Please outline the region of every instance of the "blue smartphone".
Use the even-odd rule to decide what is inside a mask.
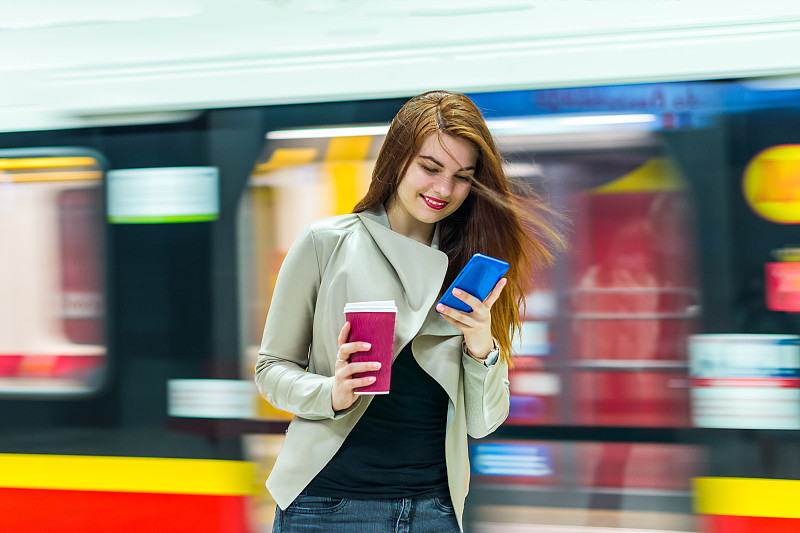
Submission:
[[[470,259],[438,302],[455,309],[465,312],[472,312],[472,308],[452,294],[453,288],[459,288],[483,301],[507,271],[510,266],[507,262],[478,253]]]

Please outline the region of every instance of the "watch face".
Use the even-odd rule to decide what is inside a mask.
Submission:
[[[498,348],[496,348],[490,352],[484,362],[485,365],[488,366],[494,365],[497,361],[499,357],[500,352]]]

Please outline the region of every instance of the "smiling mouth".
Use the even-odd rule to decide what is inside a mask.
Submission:
[[[431,198],[424,195],[421,195],[426,204],[433,209],[440,210],[444,208],[449,202],[447,202],[436,199]]]

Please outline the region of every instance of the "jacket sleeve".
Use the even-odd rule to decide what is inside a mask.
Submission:
[[[464,389],[467,420],[467,433],[474,438],[484,437],[497,429],[508,416],[510,404],[510,395],[507,363],[500,361],[488,367],[463,353],[462,358],[462,364],[464,371]]]
[[[258,358],[255,368],[255,381],[263,397],[277,408],[311,420],[334,418],[331,400],[333,377],[324,376],[305,371],[308,366],[316,301],[321,279],[321,271],[315,247],[313,234],[310,228],[306,228],[291,247],[281,266],[266,321]]]

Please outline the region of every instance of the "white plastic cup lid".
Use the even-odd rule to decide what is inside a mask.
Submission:
[[[387,300],[385,301],[347,302],[344,308],[344,313],[355,312],[390,312],[397,313],[397,308],[394,300]]]

